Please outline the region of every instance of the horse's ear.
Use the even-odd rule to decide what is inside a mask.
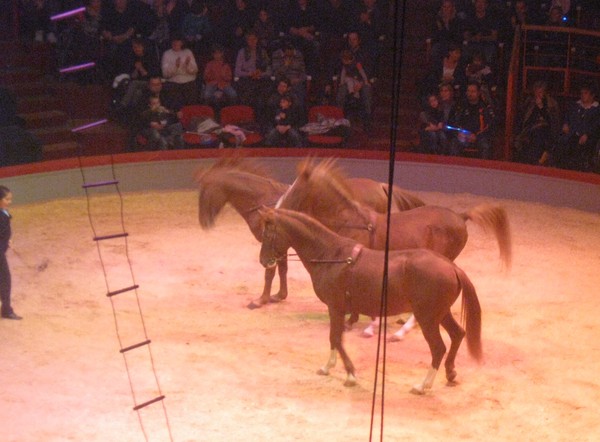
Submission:
[[[313,161],[310,157],[308,157],[304,159],[297,165],[297,174],[299,177],[302,176],[306,177],[307,173],[310,168]]]

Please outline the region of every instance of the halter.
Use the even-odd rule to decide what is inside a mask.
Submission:
[[[373,249],[376,222],[376,218],[377,214],[372,211],[369,214],[369,222],[365,225],[341,224],[336,226],[336,230],[343,228],[349,229],[362,230],[369,232],[369,247]]]

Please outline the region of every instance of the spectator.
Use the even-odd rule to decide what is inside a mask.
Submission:
[[[356,28],[350,2],[347,0],[327,0],[322,3],[319,14],[321,19],[320,28],[322,33],[321,38],[323,45],[323,49],[328,49],[333,45],[331,49],[331,54],[339,54],[344,43],[344,35]]]
[[[325,0],[320,3],[319,14],[320,19],[319,23],[321,48],[321,60],[322,58],[320,77],[312,77],[319,85],[323,82],[328,80],[335,74],[338,69],[339,61],[339,55],[346,45],[346,37],[348,33],[356,28],[354,20],[355,11],[352,0]]]
[[[455,98],[455,92],[451,83],[443,82],[439,87],[439,95],[438,97],[440,109],[441,109],[443,114],[442,116],[444,125],[447,125],[450,120],[450,116],[454,114],[456,106]]]
[[[203,77],[205,85],[203,93],[203,101],[215,107],[220,107],[233,104],[237,102],[237,93],[232,85],[233,76],[232,67],[224,60],[224,49],[220,46],[214,46],[213,51],[213,58],[207,64],[204,70]]]
[[[491,67],[486,61],[482,52],[476,49],[471,56],[471,60],[467,65],[465,69],[466,82],[478,82],[481,86],[482,97],[484,101],[491,104],[492,102],[492,95],[496,88],[496,79]]]
[[[147,39],[154,44],[159,54],[167,50],[170,43],[169,18],[166,9],[166,0],[156,0],[153,5],[154,11],[156,18],[156,23]]]
[[[169,101],[174,104],[174,108],[180,108],[185,105],[197,103],[198,99],[197,79],[198,67],[193,53],[190,49],[184,48],[183,38],[176,34],[171,37],[171,48],[163,53],[161,62],[162,74],[166,81],[165,86],[166,94],[170,96]]]
[[[153,150],[166,150],[170,148],[179,149],[183,147],[183,140],[182,135],[183,129],[175,114],[161,105],[160,97],[156,96],[149,97],[148,109],[143,112],[141,116],[143,129],[141,134],[146,137],[148,141],[148,149]]]
[[[568,15],[570,10],[571,5],[571,1],[569,0],[552,0],[551,3],[551,8],[556,6],[561,8],[562,12],[564,16]]]
[[[564,120],[560,137],[557,145],[550,159],[552,165],[563,168],[585,171],[591,170],[593,158],[600,133],[600,107],[596,97],[595,88],[590,85],[583,85],[580,89],[580,99],[568,108]]]
[[[119,103],[122,108],[127,108],[138,103],[146,87],[148,80],[152,77],[159,75],[160,69],[158,61],[155,54],[147,50],[147,44],[142,38],[134,38],[131,43],[132,47],[132,51],[129,58],[126,62],[124,73],[129,77],[126,83],[125,91]]]
[[[235,52],[244,46],[246,33],[252,29],[257,18],[257,12],[249,0],[229,0],[224,10],[225,14],[223,26],[224,37],[226,46]]]
[[[165,0],[165,11],[169,26],[169,34],[180,34],[182,31],[182,26],[185,16],[191,12],[191,7],[195,0]]]
[[[387,20],[388,14],[380,8],[377,0],[362,0],[359,6],[355,25],[355,29],[360,34],[363,47],[371,56],[374,61],[378,60],[381,52],[380,47],[382,41],[384,40],[388,30],[388,25]],[[376,71],[376,66],[374,65],[371,72],[374,74]]]
[[[129,126],[132,130],[132,136],[134,136],[142,129],[141,118],[142,113],[148,109],[148,104],[151,97],[156,96],[160,98],[161,105],[175,112],[178,118],[180,119],[181,115],[180,111],[181,105],[172,98],[167,92],[163,86],[163,81],[161,77],[157,75],[150,78],[147,83],[146,88],[143,92],[143,94],[138,103],[131,107],[130,109],[128,118]]]
[[[435,19],[435,24],[431,39],[431,62],[434,64],[439,64],[443,58],[448,52],[450,44],[458,45],[462,45],[465,24],[463,19],[457,15],[456,6],[454,0],[443,0],[439,11]]]
[[[24,121],[17,114],[17,103],[13,94],[6,88],[0,87],[0,167],[33,162],[42,161],[42,145],[39,139],[30,132],[24,129]]]
[[[357,31],[352,31],[347,34],[347,47],[352,53],[356,59],[362,66],[370,80],[374,78],[375,74],[375,59],[370,51],[363,46],[361,34]]]
[[[421,99],[433,91],[437,91],[441,82],[446,82],[452,84],[458,94],[464,93],[464,88],[466,84],[466,68],[462,54],[462,46],[451,43],[445,57],[437,64],[432,66],[429,72],[426,76],[421,86]]]
[[[193,0],[190,6],[190,10],[184,17],[181,26],[181,32],[187,44],[198,59],[207,54],[212,43],[212,25],[208,16],[208,8],[205,2],[200,0]]]
[[[246,35],[246,45],[238,51],[235,64],[234,72],[234,76],[237,80],[236,89],[241,103],[248,105],[253,106],[257,114],[264,112],[264,101],[271,82],[270,78],[271,74],[270,60],[266,50],[258,47],[258,39],[256,35],[253,31],[249,31]]]
[[[263,116],[266,116],[266,122],[263,118],[262,124],[268,128],[268,130],[272,129],[272,116],[275,115],[280,103],[280,99],[284,96],[292,96],[292,103],[298,103],[297,97],[294,96],[290,81],[285,77],[280,77],[275,79],[276,85],[275,91],[268,97],[266,104],[266,111]],[[298,111],[299,115],[300,111]]]
[[[520,116],[520,125],[519,132],[515,138],[515,148],[516,152],[515,159],[520,162],[531,164],[545,164],[553,143],[558,139],[560,128],[560,109],[557,102],[548,92],[548,87],[545,81],[540,80],[535,82],[533,86],[533,93],[525,101]]]
[[[265,144],[269,146],[294,147],[302,147],[302,138],[299,131],[300,121],[293,105],[293,99],[289,94],[281,97],[279,106],[274,116],[274,128],[269,132],[265,138]]]
[[[268,54],[272,54],[276,48],[278,40],[278,35],[276,31],[275,24],[266,8],[261,8],[258,13],[258,15],[252,29],[257,36],[258,40],[258,46],[262,49],[266,50]]]
[[[105,79],[112,82],[116,75],[122,72],[126,59],[131,49],[131,38],[135,35],[138,19],[136,10],[131,0],[114,0],[114,4],[109,4],[103,11],[100,22],[100,28],[101,36],[104,42],[104,54],[102,62],[102,69],[105,75]]]
[[[528,2],[525,0],[518,0],[514,2],[513,8],[510,14],[510,20],[511,26],[513,33],[517,26],[533,24],[537,22],[535,15],[529,8]]]
[[[362,115],[366,130],[370,130],[372,115],[372,87],[365,71],[360,63],[349,49],[342,50],[341,59],[342,63],[336,101],[338,106],[344,108],[349,105],[352,106],[358,106]]]
[[[37,42],[47,42],[53,44],[57,43],[55,24],[50,19],[51,15],[58,12],[60,8],[60,4],[55,0],[23,0],[21,1],[19,18],[21,22],[21,27],[26,36],[33,39]],[[8,3],[4,8],[9,8]]]
[[[299,49],[305,57],[307,74],[316,77],[319,73],[321,68],[320,61],[320,43],[317,35],[319,24],[319,18],[318,11],[314,5],[313,0],[292,0],[288,18],[289,25],[287,32],[291,37],[295,47]]]
[[[535,38],[540,40],[539,49],[540,56],[539,61],[541,65],[545,66],[562,67],[566,67],[567,59],[567,50],[569,35],[563,32],[558,32],[550,30],[542,31]],[[566,22],[563,21],[563,9],[559,6],[555,6],[550,9],[547,21],[545,22],[545,26],[557,28],[558,27],[566,27]]]
[[[481,88],[477,82],[468,83],[464,99],[459,104],[454,115],[450,117],[450,125],[460,129],[460,131],[455,132],[451,138],[450,143],[450,151],[451,155],[458,156],[462,155],[464,150],[467,146],[478,148],[480,158],[488,159],[492,159],[492,139],[494,131],[495,121],[495,116],[493,107],[482,100],[481,95]]]
[[[295,102],[300,110],[305,109],[307,78],[303,54],[296,49],[291,41],[288,40],[283,43],[282,48],[277,50],[273,53],[272,66],[272,73],[278,77],[286,77],[290,82],[294,95],[299,101]]]
[[[494,17],[490,10],[488,0],[475,0],[473,13],[468,16],[465,29],[464,39],[467,43],[467,52],[471,53],[476,50],[482,51],[485,57],[487,62],[493,65],[496,61],[499,29],[500,25],[498,19]]]
[[[420,141],[419,152],[427,154],[443,154],[447,153],[447,142],[446,133],[444,129],[444,113],[440,106],[438,96],[434,93],[430,93],[427,97],[427,104],[421,112],[419,116],[420,128]]]

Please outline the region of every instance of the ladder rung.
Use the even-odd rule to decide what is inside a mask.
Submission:
[[[128,287],[114,291],[108,292],[106,296],[109,297],[113,296],[129,291],[139,288],[139,285],[136,284],[129,287]]]
[[[114,180],[110,181],[106,181],[93,183],[87,184],[82,185],[83,188],[102,187],[102,186],[115,185],[119,183],[119,181],[117,180]]]
[[[153,399],[138,405],[133,408],[134,411],[136,411],[147,406],[159,401],[161,401],[165,399],[165,398],[164,394]]]
[[[137,348],[147,345],[151,343],[151,340],[147,340],[121,349],[120,352],[120,353],[124,353]]]
[[[123,237],[127,237],[128,235],[129,234],[125,232],[123,233],[122,233],[110,235],[95,237],[94,236],[94,241],[97,241],[111,239]]]

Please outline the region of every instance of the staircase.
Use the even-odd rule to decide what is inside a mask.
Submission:
[[[91,85],[79,85],[59,77],[54,48],[47,44],[12,40],[0,41],[0,86],[9,88],[17,99],[17,113],[25,122],[25,128],[36,136],[43,144],[43,159],[47,160],[71,157],[80,155],[94,155],[121,152],[125,150],[127,143],[127,134],[124,130],[113,123],[108,123],[108,127],[74,134],[71,129],[106,117],[110,100],[110,91],[103,86]]]

